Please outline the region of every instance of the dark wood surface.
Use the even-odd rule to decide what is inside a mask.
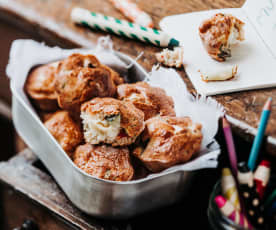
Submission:
[[[83,7],[98,12],[120,18],[125,17],[120,13],[106,0],[61,0],[57,1],[53,0],[0,0],[0,18],[7,20],[12,23],[53,45],[59,45],[66,48],[82,46],[93,46],[99,37],[107,34],[99,32],[92,32],[74,25],[70,19],[70,11],[75,6]],[[252,141],[258,125],[259,117],[264,103],[270,95],[273,99],[273,109],[267,131],[267,137],[265,147],[270,153],[276,155],[276,88],[255,90],[244,92],[215,96],[214,98],[226,107],[225,108],[236,133],[247,140]],[[218,8],[235,7],[241,7],[245,0],[140,0],[136,1],[139,6],[152,16],[156,27],[161,19],[165,16],[174,14]],[[111,35],[115,49],[125,53],[132,57],[136,57],[141,51],[145,52],[143,56],[139,61],[146,70],[151,70],[152,65],[156,63],[154,54],[161,49],[138,42]],[[195,91],[184,71],[179,71],[190,91]]]

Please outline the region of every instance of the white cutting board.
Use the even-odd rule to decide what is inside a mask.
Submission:
[[[242,8],[223,9],[206,11],[170,16],[163,19],[160,23],[160,28],[180,41],[184,48],[184,64],[186,72],[192,83],[199,94],[208,95],[213,95],[252,89],[256,89],[276,86],[276,0],[248,0]],[[202,21],[212,16],[217,12],[229,13],[241,19],[245,24],[245,40],[233,48],[232,53],[232,57],[223,63],[217,62],[210,57],[205,50],[201,42],[198,32],[198,28]],[[237,77],[229,81],[213,82],[202,82],[200,75],[199,70],[203,71],[210,70],[220,69],[229,64],[238,64],[238,72]]]

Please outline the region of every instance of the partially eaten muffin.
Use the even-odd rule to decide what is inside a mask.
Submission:
[[[205,49],[212,58],[218,61],[222,62],[226,60],[226,58],[231,57],[231,51],[232,45],[236,44],[239,41],[244,41],[244,22],[233,16],[229,14],[218,13],[209,19],[203,21],[199,28],[199,34]]]
[[[127,102],[123,102],[119,100],[112,98],[96,98],[84,103],[81,107],[81,116],[83,124],[84,134],[85,139],[87,143],[94,144],[98,144],[102,143],[111,144],[114,146],[125,146],[133,143],[139,135],[144,129],[144,116],[143,112],[138,109],[131,103]]]

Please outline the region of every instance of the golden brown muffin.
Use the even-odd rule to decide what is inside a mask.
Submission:
[[[58,108],[57,100],[57,96],[55,92],[55,74],[58,63],[59,62],[54,62],[56,63],[52,63],[40,66],[33,69],[30,73],[26,81],[25,86],[25,90],[27,94],[38,108],[44,111],[56,111]]]
[[[69,56],[69,57],[60,62],[60,63],[57,70],[58,72],[58,74],[67,74],[65,73],[78,68],[96,68],[101,66],[101,64],[97,58],[93,55],[84,55],[76,53]]]
[[[115,181],[127,181],[131,180],[134,174],[134,170],[130,162],[129,150],[125,147],[117,148],[105,145],[94,145],[87,144],[77,147],[73,159],[77,167],[78,167],[87,173],[98,178]]]
[[[111,98],[95,98],[81,105],[81,116],[83,124],[84,130],[84,136],[87,143],[94,144],[98,144],[102,143],[111,144],[114,146],[123,146],[128,145],[134,142],[139,135],[144,129],[144,116],[143,112],[139,110],[131,103],[127,102],[123,102],[119,100]]]
[[[192,123],[191,119],[187,117],[170,117],[167,116],[163,117],[155,117],[150,119],[146,121],[146,126],[144,134],[144,139],[148,139],[148,142],[145,148],[141,147],[137,147],[133,152],[136,157],[141,160],[148,169],[153,172],[158,172],[165,169],[170,167],[176,164],[187,162],[193,155],[199,151],[202,139],[201,125]]]
[[[173,99],[169,96],[166,93],[163,89],[156,87],[151,87],[148,83],[144,82],[139,82],[131,84],[123,84],[118,86],[117,92],[119,99],[126,101],[132,102],[136,107],[144,112],[145,116],[145,120],[146,120],[157,115],[164,116],[175,116],[174,105]]]
[[[58,102],[60,107],[67,110],[79,110],[80,104],[95,97],[104,97],[113,96],[116,92],[116,88],[110,76],[110,72],[104,69],[100,68],[77,68],[73,70],[66,74],[57,75],[56,82],[55,86],[58,97]]]
[[[83,140],[83,135],[80,126],[72,119],[67,111],[58,111],[49,118],[47,120],[44,124],[49,131],[61,146],[70,157],[72,153],[75,149]]]
[[[199,28],[199,34],[203,44],[206,50],[211,57],[216,60],[221,62],[225,61],[227,57],[231,57],[231,45],[235,44],[238,41],[244,41],[244,33],[243,29],[244,23],[237,18],[229,14],[218,13],[209,19],[203,21]]]
[[[58,98],[58,102],[59,106],[63,109],[75,111],[79,111],[79,108],[82,103],[95,97],[111,97],[115,95],[116,91],[116,86],[112,78],[112,74],[115,74],[108,68],[103,68],[101,64],[96,57],[92,55],[73,54],[61,62],[60,63],[57,68],[56,79],[55,87]]]

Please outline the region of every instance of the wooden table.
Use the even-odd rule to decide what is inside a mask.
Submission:
[[[4,184],[1,194],[7,202],[1,202],[0,211],[4,212],[2,216],[9,216],[9,222],[2,229],[10,229],[20,225],[24,218],[31,218],[40,224],[40,230],[49,229],[53,230],[68,229],[108,229],[113,230],[158,229],[178,229],[193,225],[194,229],[208,229],[208,222],[206,213],[209,195],[215,182],[219,176],[219,170],[203,170],[195,182],[191,192],[192,196],[178,204],[129,220],[117,222],[97,219],[86,215],[73,206],[41,163],[28,148],[6,162],[0,162],[0,179]],[[84,46],[92,47],[99,37],[106,34],[98,32],[93,33],[80,27],[76,27],[69,19],[70,9],[75,6],[80,6],[120,18],[125,18],[111,6],[107,0],[0,0],[0,20],[10,23],[30,33],[33,38],[39,40],[44,40],[51,45],[58,45],[65,48]],[[276,102],[276,89],[266,89],[218,96],[213,97],[224,105],[227,113],[231,116],[230,120],[234,127],[235,133],[250,141],[254,136],[262,106],[268,96],[272,96]],[[137,0],[138,4],[153,17],[156,27],[162,17],[174,14],[209,9],[229,7],[240,7],[244,0]],[[157,62],[153,54],[161,49],[112,35],[115,49],[123,52],[134,58],[143,50],[145,55],[138,61],[146,70],[150,71],[152,66]],[[275,126],[276,114],[273,110],[267,133],[268,137],[265,146],[270,153],[276,155],[276,131]],[[194,91],[193,87],[183,71],[179,71],[190,91]],[[243,148],[245,154],[241,154],[240,158],[245,158],[250,148]],[[235,140],[240,147],[246,143]],[[5,106],[3,114],[10,116]],[[204,183],[204,194],[202,191],[203,181]],[[29,199],[35,202],[30,204]]]

